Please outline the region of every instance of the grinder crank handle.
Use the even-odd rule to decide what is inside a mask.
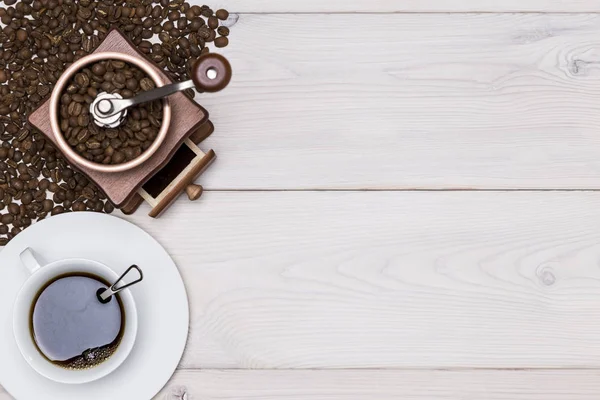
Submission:
[[[132,98],[126,99],[103,99],[96,104],[95,110],[101,118],[107,118],[121,112],[126,109],[135,105],[152,101],[166,97],[183,90],[194,88],[200,92],[216,92],[225,88],[230,82],[232,75],[232,70],[228,61],[222,56],[218,54],[207,54],[199,58],[192,67],[191,74],[191,80],[170,84],[147,91],[143,92]]]

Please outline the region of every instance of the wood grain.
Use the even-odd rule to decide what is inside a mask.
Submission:
[[[572,0],[568,1],[560,0],[506,0],[502,1],[490,0],[378,0],[374,1],[364,0],[329,0],[325,1],[317,0],[289,1],[273,0],[220,0],[211,2],[212,8],[224,7],[233,12],[254,13],[350,13],[358,12],[367,13],[400,13],[407,12],[411,13],[448,12],[559,12],[563,13],[586,12],[600,12],[600,5],[597,1],[589,0]],[[203,2],[193,0],[189,3],[204,4]]]
[[[219,160],[204,174],[202,184],[207,190],[224,189],[503,189],[522,188],[555,189],[600,188],[600,67],[600,15],[478,14],[414,14],[364,15],[243,15],[232,29],[231,46],[223,50],[233,64],[234,74],[231,86],[221,93],[196,98],[209,110],[217,131],[204,144],[219,153]]]
[[[180,370],[153,400],[253,400],[257,399],[282,400],[423,400],[463,400],[467,399],[492,400],[597,400],[600,389],[600,372],[592,370],[526,370],[522,371],[492,370],[429,371],[423,370],[321,370],[293,371],[257,370]],[[11,396],[0,388],[0,400],[14,400]]]
[[[547,193],[531,192],[207,192],[199,202],[177,201],[160,220],[152,220],[140,213],[127,217],[158,239],[175,259],[183,275],[191,305],[190,339],[181,365],[185,368],[520,368],[600,368],[600,206],[600,192]]]
[[[469,371],[397,371],[393,370],[323,371],[253,371],[249,370],[197,371],[179,371],[155,400],[217,400],[253,400],[257,399],[284,400],[462,400],[597,400],[600,389],[600,373],[596,371]]]

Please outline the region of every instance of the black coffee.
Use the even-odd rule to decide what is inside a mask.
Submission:
[[[109,287],[108,283],[101,278],[87,273],[75,273],[57,277],[42,288],[34,300],[31,311],[30,326],[33,338],[40,353],[52,363],[67,369],[87,369],[98,365],[110,358],[118,348],[125,327],[125,315],[121,299],[116,295],[108,304],[101,304],[96,295],[98,289]]]

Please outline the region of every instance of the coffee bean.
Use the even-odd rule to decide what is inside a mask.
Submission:
[[[219,24],[219,21],[217,17],[210,17],[208,20],[208,27],[213,30],[218,28]]]
[[[100,201],[96,201],[93,210],[96,212],[102,212],[104,209],[104,204]]]
[[[39,188],[42,190],[47,190],[49,186],[50,182],[49,183],[48,179],[42,179],[41,181],[40,179]]]
[[[109,214],[113,212],[114,211],[114,207],[111,202],[106,202],[104,205],[104,211]]]
[[[11,180],[11,186],[18,191],[19,190],[23,190],[24,186],[24,184],[22,180],[17,178],[18,179],[15,179]]]
[[[83,73],[78,73],[75,77],[75,82],[82,88],[87,87],[90,83],[90,79],[87,74]],[[73,98],[77,101],[78,101],[75,97]]]
[[[226,47],[229,43],[229,41],[227,37],[226,36],[222,36],[215,39],[214,43],[217,48],[221,48]]]
[[[86,209],[86,208],[85,204],[81,201],[75,201],[72,205],[72,206],[73,211],[85,211]]]
[[[143,78],[139,83],[142,90],[143,91],[147,91],[151,90],[155,88],[155,85],[153,81],[149,78]]]
[[[48,212],[51,211],[54,206],[54,204],[52,201],[52,200],[47,199],[42,202],[43,210],[44,212]]]
[[[90,200],[95,198],[95,193],[94,189],[89,186],[87,186],[83,189],[82,193],[83,197]]]
[[[228,11],[223,9],[220,9],[216,11],[216,17],[221,20],[227,20],[229,17],[229,13]]]
[[[27,191],[28,192],[24,192],[22,197],[21,198],[21,203],[25,205],[31,204],[31,203],[33,200],[33,195],[32,193]]]
[[[56,198],[58,199],[57,203],[61,203],[65,201],[66,199],[66,191],[62,189],[55,193]]]
[[[228,36],[230,32],[229,28],[224,26],[220,26],[217,30],[218,34],[222,36]]]
[[[51,182],[49,185],[49,186],[48,190],[53,193],[57,192],[60,188],[58,184],[54,182]]]
[[[0,218],[0,222],[5,225],[11,224],[13,221],[14,220],[14,216],[11,214],[2,214],[2,215]]]
[[[138,89],[139,83],[135,78],[130,78],[126,80],[126,88],[132,91],[136,91]]]
[[[106,72],[106,69],[105,62],[101,62],[94,64],[91,70],[96,76],[104,76]]]
[[[46,199],[46,191],[44,190],[37,190],[34,194],[34,199],[36,202],[40,202]]]
[[[79,116],[81,113],[83,108],[81,104],[73,101],[68,106],[68,114],[71,116]]]
[[[51,215],[55,215],[60,214],[65,212],[65,210],[63,206],[55,206],[51,211]]]
[[[10,214],[15,215],[19,214],[19,205],[16,204],[16,203],[12,203],[8,205],[7,209]]]

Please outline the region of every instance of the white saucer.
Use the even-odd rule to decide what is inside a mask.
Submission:
[[[84,212],[76,212],[53,217],[34,224],[16,237],[0,252],[0,281],[2,285],[0,292],[0,383],[16,400],[63,400],[67,399],[106,400],[149,400],[158,393],[171,377],[182,356],[187,338],[189,322],[189,309],[184,285],[174,262],[160,244],[139,228],[124,220],[104,214]],[[144,273],[144,281],[131,289],[137,305],[139,317],[138,335],[133,349],[127,360],[114,372],[101,380],[81,385],[58,384],[42,377],[27,364],[18,349],[13,335],[12,322],[13,303],[20,288],[28,276],[20,264],[18,255],[25,247],[31,247],[44,263],[66,258],[86,258],[102,262],[119,274],[132,264],[140,265]]]

